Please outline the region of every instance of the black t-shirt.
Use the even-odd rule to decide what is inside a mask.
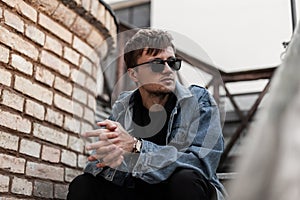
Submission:
[[[163,109],[160,111],[153,112],[144,107],[142,103],[142,99],[138,90],[134,95],[133,116],[134,127],[133,133],[135,137],[141,138],[159,145],[166,145],[166,141],[168,124],[170,117],[170,115],[176,104],[177,98],[173,93],[170,93],[169,97]]]

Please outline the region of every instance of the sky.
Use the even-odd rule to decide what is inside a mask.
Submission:
[[[271,67],[279,65],[281,61],[280,57],[284,50],[282,42],[290,41],[292,34],[291,12],[290,1],[286,0],[206,0],[186,0],[182,1],[168,0],[152,0],[151,26],[157,28],[162,28],[175,33],[175,39],[180,38],[179,47],[193,55],[194,54],[204,58],[204,61],[208,59],[221,69],[227,72],[245,70],[256,68],[262,68]],[[296,0],[297,5],[298,19],[300,10],[300,0]]]

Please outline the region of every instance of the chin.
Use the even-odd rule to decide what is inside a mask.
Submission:
[[[175,83],[174,85],[170,85],[154,84],[146,84],[148,85],[143,85],[142,88],[143,88],[147,91],[151,93],[169,93],[174,92],[175,88]]]

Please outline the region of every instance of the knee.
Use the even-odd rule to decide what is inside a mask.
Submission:
[[[204,182],[206,181],[204,177],[199,173],[194,170],[190,169],[178,169],[180,170],[176,170],[172,176],[171,175],[169,183],[173,184],[180,183],[178,184],[183,185],[187,186],[190,185],[194,185],[200,182]]]
[[[194,170],[190,169],[179,169],[178,171],[177,169],[169,179],[168,184],[168,188],[167,186],[170,198],[171,197],[170,199],[174,200],[186,198],[187,199],[209,199],[210,194],[209,183],[204,176]]]

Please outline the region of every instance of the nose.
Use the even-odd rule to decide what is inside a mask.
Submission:
[[[173,69],[169,66],[167,62],[165,60],[164,65],[165,66],[163,71],[161,72],[164,73],[168,73],[173,72]]]

